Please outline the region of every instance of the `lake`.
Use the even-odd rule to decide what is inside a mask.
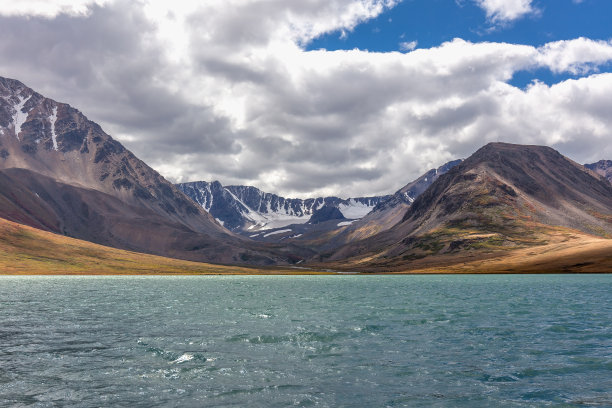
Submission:
[[[435,276],[327,276],[53,277],[0,277],[0,406],[98,406],[265,407],[307,406],[328,407],[457,407],[612,406],[612,275],[443,275]]]

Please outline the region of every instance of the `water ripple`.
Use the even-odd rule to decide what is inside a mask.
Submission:
[[[387,277],[355,276],[331,277],[4,277],[0,282],[0,406],[143,406],[220,406],[283,407],[287,406],[358,407],[455,407],[612,406],[612,276],[583,276],[413,276]]]

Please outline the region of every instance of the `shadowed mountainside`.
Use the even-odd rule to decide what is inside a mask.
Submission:
[[[40,230],[0,218],[0,274],[146,274],[305,274],[314,272],[295,269],[284,269],[272,267],[262,268],[230,266],[193,262],[127,251],[104,246]]]

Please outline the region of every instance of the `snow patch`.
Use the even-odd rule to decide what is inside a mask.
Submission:
[[[276,213],[270,213],[263,215],[260,215],[263,220],[257,223],[260,230],[265,230],[269,229],[280,228],[293,224],[304,224],[308,222],[309,218],[308,216],[293,216]],[[253,213],[249,213],[248,217],[255,218]]]
[[[338,227],[350,225],[356,221],[357,220],[352,220],[350,221],[344,221],[337,224]]]
[[[216,221],[222,226],[224,226],[224,221],[220,220],[219,218],[215,218]]]
[[[370,212],[373,207],[363,203],[358,202],[354,199],[350,199],[347,204],[340,204],[338,208],[341,212],[345,218],[352,219],[357,219],[362,218]]]
[[[279,208],[277,211],[265,213],[261,213],[251,208],[228,189],[226,190],[235,200],[246,208],[248,212],[241,212],[245,218],[254,224],[247,229],[252,230],[252,229],[261,230],[266,230],[285,227],[292,224],[303,224],[308,221],[309,217],[305,215],[293,215],[292,211],[289,215],[283,208]]]
[[[274,231],[266,234],[262,237],[267,237],[273,235],[289,232],[293,231],[290,229],[284,229],[282,230]]]
[[[206,189],[200,188],[198,188],[198,191],[203,198],[204,201],[201,203],[201,207],[208,212],[212,206],[213,200],[213,196],[210,190],[210,189],[209,185]],[[204,193],[207,192],[210,197],[210,202],[207,201],[207,195]]]
[[[51,130],[53,146],[53,149],[57,151],[58,150],[57,137],[55,126],[57,119],[57,107],[54,107],[52,113],[52,114],[49,118],[49,120],[51,124]]]
[[[24,106],[30,98],[19,98],[20,102],[15,106],[16,112],[13,118],[15,134],[19,141],[19,134],[21,130],[22,125],[26,122],[29,111],[24,113],[22,110]]]

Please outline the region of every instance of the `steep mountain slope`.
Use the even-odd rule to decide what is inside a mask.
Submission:
[[[119,248],[201,261],[270,263],[283,261],[287,257],[262,246],[252,247],[248,242],[230,234],[209,215],[176,188],[103,131],[100,126],[88,120],[82,113],[66,104],[56,102],[37,93],[18,81],[0,77],[0,189],[0,217],[74,237]]]
[[[347,225],[338,235],[329,238],[329,240],[322,245],[322,249],[328,251],[332,248],[351,242],[367,238],[387,230],[391,228],[402,220],[404,214],[417,197],[418,197],[441,176],[463,161],[459,159],[444,164],[436,169],[432,169],[400,189],[386,200],[382,201],[372,209],[372,211],[362,218],[355,222]]]
[[[265,192],[250,186],[223,186],[217,181],[210,183],[203,181],[178,184],[177,187],[214,217],[227,228],[233,231],[251,234],[255,231],[282,228],[292,224],[302,224],[308,222],[315,212],[325,207],[335,207],[342,213],[343,217],[350,219],[363,218],[372,208],[391,197],[387,196],[363,197],[344,199],[336,197],[324,197],[305,199],[292,199]],[[320,223],[322,219],[320,215],[317,218]],[[332,211],[328,214],[336,213]]]
[[[612,160],[601,160],[595,163],[589,164],[585,164],[585,167],[604,177],[612,183]]]
[[[477,256],[516,248],[543,244],[560,231],[575,231],[612,238],[612,185],[549,147],[512,145],[503,143],[493,143],[483,147],[469,158],[442,176],[414,201],[399,223],[391,229],[368,239],[349,244],[322,258],[343,261],[346,265],[379,268],[404,268],[414,260],[424,260],[428,262],[455,262],[463,255]]]

